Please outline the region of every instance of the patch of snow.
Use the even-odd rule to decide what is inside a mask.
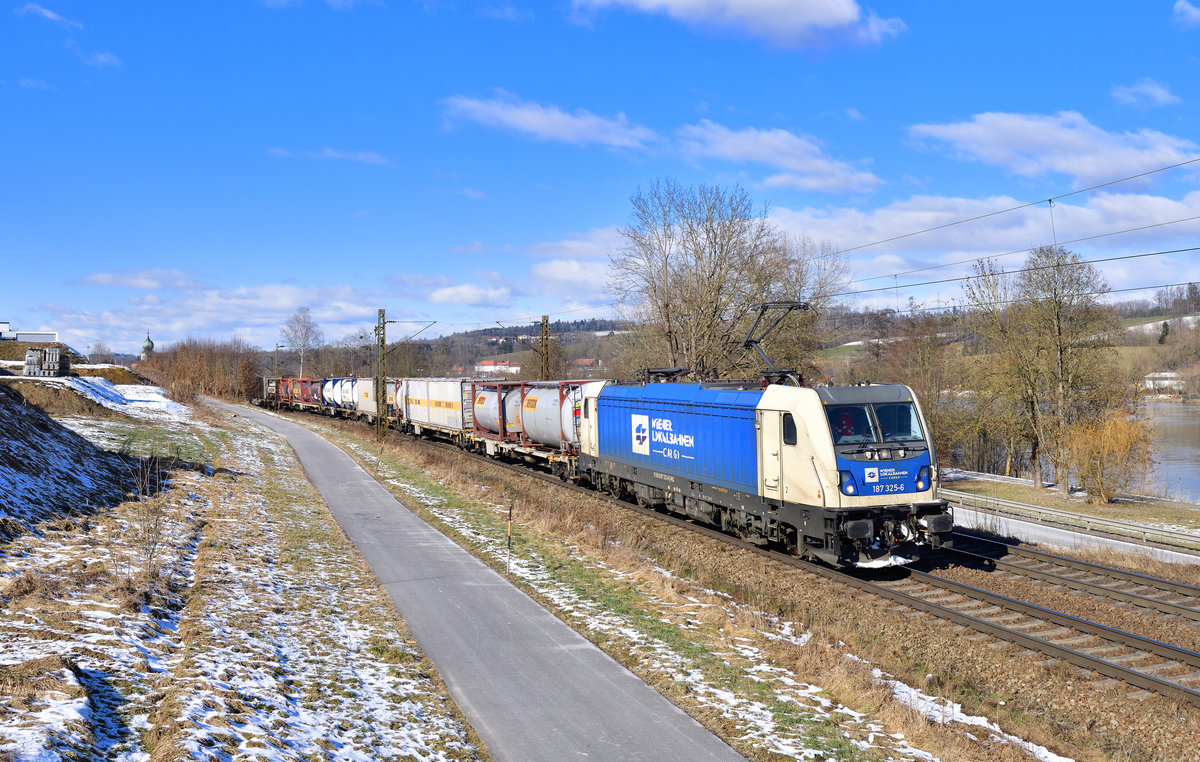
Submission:
[[[893,679],[877,668],[872,668],[873,676],[891,688],[895,699],[901,703],[914,709],[927,719],[938,724],[960,723],[965,725],[981,727],[989,731],[991,740],[998,743],[1012,744],[1025,750],[1040,762],[1074,762],[1072,758],[1060,756],[1041,746],[1004,732],[999,726],[982,716],[965,714],[960,704],[947,699],[926,694],[900,681]]]

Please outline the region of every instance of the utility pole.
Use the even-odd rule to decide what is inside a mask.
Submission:
[[[387,424],[386,375],[386,326],[385,309],[381,308],[378,311],[378,321],[375,328],[376,336],[376,368],[374,384],[376,407],[376,422],[377,438],[382,441],[385,437]]]
[[[274,377],[279,378],[279,349],[285,345],[280,344],[276,343],[274,351],[274,360],[273,373]]]
[[[548,315],[543,315],[541,319],[541,357],[540,380],[545,381],[550,380],[550,344],[549,321]]]

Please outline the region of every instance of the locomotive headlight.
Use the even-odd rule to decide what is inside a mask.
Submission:
[[[853,476],[850,471],[839,471],[839,483],[842,493],[848,495],[857,495],[857,486]]]
[[[923,491],[930,486],[930,471],[928,466],[922,466],[919,470],[916,482],[916,487],[917,491]]]

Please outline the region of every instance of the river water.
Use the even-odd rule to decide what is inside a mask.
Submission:
[[[1151,494],[1162,494],[1180,499],[1200,502],[1200,404],[1162,401],[1149,401],[1144,408],[1146,415],[1155,426],[1158,434],[1158,450],[1155,458],[1156,468],[1146,491]]]

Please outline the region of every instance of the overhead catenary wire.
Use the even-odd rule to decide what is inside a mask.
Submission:
[[[899,291],[901,289],[909,289],[922,286],[936,285],[969,281],[981,277],[976,275],[965,276],[906,284],[902,286],[882,287],[837,293],[830,296],[835,297],[854,296],[871,293]],[[1065,263],[1061,266],[1079,266],[1091,264],[1181,253],[1200,251],[1200,246],[1116,256]],[[1060,265],[1045,265],[1041,266],[1006,271],[1006,274],[1017,274],[1052,268]]]
[[[1029,252],[1031,248],[1024,248],[995,254],[961,260],[902,271],[893,274],[877,275],[855,279],[855,283],[864,283],[870,281],[946,268],[977,261],[982,258],[988,258],[995,259]],[[1077,238],[1061,242],[1063,246],[1078,243],[1171,225],[1200,220],[1200,214],[1188,217],[1155,223]]]
[[[938,307],[916,307],[909,309],[887,312],[887,316],[894,317],[926,315],[936,316],[961,311],[969,311],[973,308],[969,305],[955,303]],[[1080,292],[1077,296],[1099,296],[1116,293],[1123,293],[1191,286],[1195,281],[1185,282],[1137,286],[1103,291]],[[865,309],[859,312],[845,312],[835,313],[833,318],[842,322],[834,326],[834,330],[841,330],[855,319],[860,319],[865,316],[878,313],[878,310]],[[996,306],[1005,306],[1034,301],[1026,296],[1012,299],[996,301],[989,303]]]
[[[1187,160],[1098,184],[1043,199],[1022,203],[1011,207],[922,229],[839,250],[833,254],[843,254],[951,227],[992,217],[1085,193],[1177,168],[1200,162],[1200,156]]]

